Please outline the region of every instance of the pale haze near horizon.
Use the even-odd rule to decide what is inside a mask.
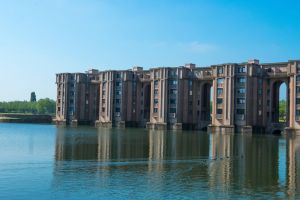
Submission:
[[[300,59],[300,4],[296,1],[227,1],[223,0],[209,1],[183,1],[175,0],[155,1],[133,0],[124,1],[118,0],[87,1],[73,0],[56,0],[48,1],[32,0],[24,1],[22,0],[1,1],[0,12],[0,67],[1,71],[0,86],[0,101],[23,100],[29,100],[31,91],[35,91],[38,99],[48,97],[54,100],[56,95],[55,74],[63,72],[83,72],[91,68],[102,70],[113,69],[129,69],[133,66],[138,65],[147,68],[158,66],[178,66],[193,62],[199,66],[208,66],[214,64],[232,62],[244,62],[251,58],[256,58],[263,62],[278,62],[296,59]]]

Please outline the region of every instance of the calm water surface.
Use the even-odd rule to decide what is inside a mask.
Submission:
[[[143,129],[98,129],[89,127],[69,128],[58,128],[52,125],[0,124],[0,199],[162,199],[251,199],[255,198],[264,199],[275,199],[300,198],[300,175],[298,176],[300,164],[300,137],[283,137],[252,135],[235,135],[207,134],[203,132],[167,131],[151,131]]]

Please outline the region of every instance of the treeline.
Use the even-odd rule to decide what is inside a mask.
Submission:
[[[55,101],[48,98],[44,98],[46,99],[41,99],[36,102],[22,101],[1,102],[0,103],[0,113],[15,113],[34,114],[47,114],[54,115],[55,113],[56,107],[56,103]]]

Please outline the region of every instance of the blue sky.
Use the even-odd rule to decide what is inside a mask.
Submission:
[[[229,62],[242,62],[252,58],[257,58],[264,62],[286,61],[290,59],[300,59],[300,1],[261,1],[191,0],[65,0],[0,0],[0,67],[1,71],[0,86],[0,101],[17,100],[29,100],[31,90],[36,92],[38,98],[49,97],[55,99],[56,92],[55,85],[55,73],[64,72],[83,72],[90,68],[103,69],[127,69],[134,65],[138,65],[147,68],[155,66],[177,66],[192,62],[200,66]]]

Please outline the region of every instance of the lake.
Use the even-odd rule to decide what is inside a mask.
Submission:
[[[66,128],[58,128],[52,125],[11,124],[1,123],[0,128],[0,199],[123,199],[245,199],[275,199],[300,198],[300,170],[300,136],[296,137],[275,136],[269,135],[212,134],[196,131],[153,131],[145,129],[98,129],[90,127]]]

